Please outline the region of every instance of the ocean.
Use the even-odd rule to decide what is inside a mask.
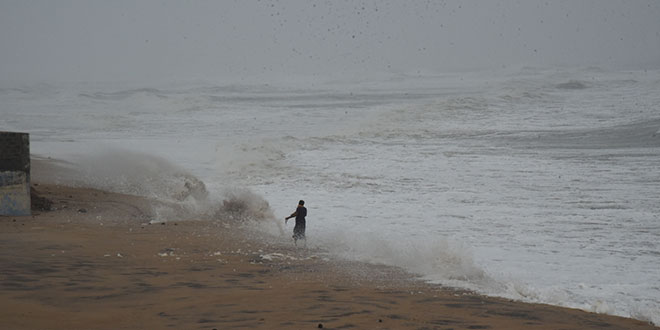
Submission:
[[[199,213],[206,207],[193,198],[174,198],[185,182],[202,181],[211,196],[207,203],[219,203],[229,192],[246,191],[269,204],[269,213],[279,221],[294,211],[299,199],[306,200],[308,247],[318,248],[333,257],[401,267],[434,283],[527,302],[537,302],[635,318],[660,324],[660,92],[660,71],[611,71],[598,68],[527,68],[483,72],[391,74],[368,78],[302,78],[283,80],[219,80],[158,83],[26,83],[6,82],[0,83],[0,130],[29,132],[33,157],[58,160],[81,170],[73,177],[54,178],[60,182],[180,201]],[[262,230],[280,239],[290,237],[291,223],[283,234],[272,224]],[[163,211],[155,221],[173,220]]]

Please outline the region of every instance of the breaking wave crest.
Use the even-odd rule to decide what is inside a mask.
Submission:
[[[261,220],[275,218],[268,202],[257,194],[246,188],[231,188],[226,191],[221,205],[215,212],[216,218],[220,218],[239,221]]]
[[[70,161],[62,161],[33,157],[33,181],[38,182],[97,189],[117,193],[147,197],[151,202],[151,221],[158,222],[199,218],[238,222],[261,222],[275,219],[267,200],[246,188],[226,187],[224,191],[216,195],[208,191],[205,183],[190,172],[158,156],[124,150],[109,150],[80,156]]]

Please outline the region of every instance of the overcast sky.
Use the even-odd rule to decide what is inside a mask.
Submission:
[[[574,66],[599,66],[607,68],[660,68],[660,0],[587,0],[547,1],[525,0],[453,1],[242,0],[230,1],[80,0],[0,0],[0,80],[167,80],[245,76],[311,75],[389,72],[438,72],[454,70],[511,67],[527,65],[540,66],[569,65]]]

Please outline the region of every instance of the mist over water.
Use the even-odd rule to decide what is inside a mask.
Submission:
[[[29,1],[7,0],[0,4],[0,81],[177,81],[195,79],[250,81],[279,80],[301,75],[319,78],[376,77],[384,73],[422,73],[482,69],[498,69],[524,66],[596,66],[614,68],[652,69],[660,66],[660,3],[652,0],[627,1],[613,0],[557,1],[530,0],[462,1],[315,1],[291,0],[231,1],[214,2],[140,1]]]
[[[308,245],[336,257],[402,267],[432,282],[525,301],[540,302],[632,317],[660,324],[660,234],[658,205],[660,161],[660,4],[656,1],[413,1],[399,2],[275,1],[151,2],[4,1],[0,5],[0,130],[29,132],[34,157],[57,159],[57,169],[38,179],[151,197],[161,204],[153,213],[154,222],[204,217],[248,221],[279,242],[287,240],[292,229],[281,222],[302,198],[308,203]]]

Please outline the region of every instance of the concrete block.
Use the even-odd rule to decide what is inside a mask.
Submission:
[[[0,215],[18,216],[31,214],[30,185],[30,165],[29,142],[29,134],[25,133],[7,132],[0,132]]]

